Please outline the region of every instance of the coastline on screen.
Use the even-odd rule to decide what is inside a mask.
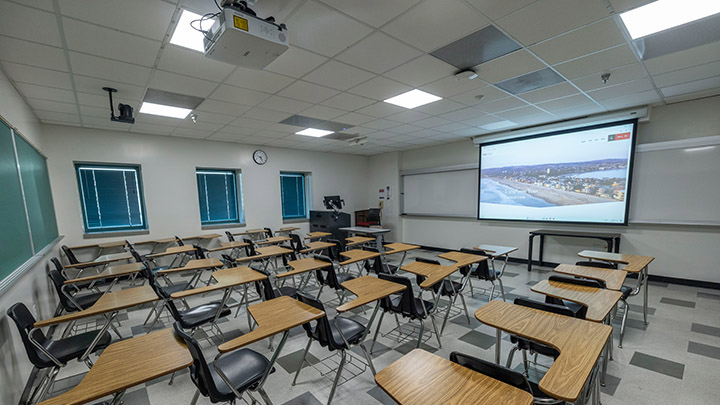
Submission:
[[[488,143],[480,145],[479,205],[478,214],[479,219],[610,224],[626,224],[630,189],[630,184],[637,120],[629,120]]]

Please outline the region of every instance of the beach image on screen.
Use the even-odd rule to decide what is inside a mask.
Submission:
[[[572,132],[481,146],[480,187],[480,218],[552,221],[615,223],[624,223],[634,122],[591,129],[582,129]]]

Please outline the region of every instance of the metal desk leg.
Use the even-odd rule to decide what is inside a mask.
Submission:
[[[607,247],[606,251],[608,252],[612,252],[613,251],[614,243],[613,239],[615,238],[611,238],[606,240],[605,240]]]
[[[528,255],[527,266],[527,270],[530,272],[532,269],[532,258],[533,246],[534,234],[530,234],[529,236]]]
[[[539,256],[539,264],[540,266],[544,266],[543,254],[544,252],[544,243],[545,235],[540,234]]]
[[[620,251],[620,245],[621,239],[622,238],[618,237],[616,239],[615,237],[614,249],[614,253],[619,253]]]
[[[648,323],[647,319],[648,305],[649,282],[648,266],[646,266],[643,270],[644,276],[645,288],[643,302],[643,310],[644,324],[647,325]]]
[[[384,251],[384,246],[382,245],[382,241],[383,237],[382,234],[377,234],[376,237],[376,246],[378,250],[381,254],[383,254],[385,250]]]
[[[501,331],[500,329],[496,329],[496,341],[495,360],[496,364],[500,365],[501,345]]]

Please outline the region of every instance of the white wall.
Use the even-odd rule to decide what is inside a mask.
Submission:
[[[367,207],[367,157],[289,149],[251,146],[233,143],[57,126],[43,126],[44,137],[59,229],[66,235],[65,244],[83,244],[83,226],[77,181],[74,170],[74,161],[141,164],[146,208],[150,234],[135,236],[128,239],[139,240],[215,232],[201,230],[195,171],[196,167],[241,169],[247,228],[266,227],[276,229],[282,227],[279,171],[312,172],[313,208],[323,211],[322,198],[326,195],[340,195],[346,202],[345,211],[350,212]],[[252,161],[252,152],[260,147],[268,153],[269,161],[260,167]],[[301,227],[306,231],[309,224],[303,223]]]
[[[621,252],[655,256],[656,260],[650,267],[651,274],[687,279],[715,282],[720,282],[720,271],[717,264],[717,249],[720,244],[720,229],[713,227],[632,224],[626,227],[617,227],[577,225],[552,225],[551,229],[590,230],[601,232],[618,232],[622,234]],[[406,242],[446,248],[459,248],[481,243],[490,243],[520,247],[514,257],[527,258],[528,231],[550,226],[545,224],[483,221],[461,219],[410,217],[402,217],[403,234]],[[710,98],[653,108],[650,122],[641,124],[638,131],[638,143],[646,143],[716,135],[720,135],[720,97]],[[400,170],[435,167],[478,162],[478,151],[469,140],[404,152],[398,158]],[[545,259],[553,262],[574,262],[578,259],[575,253],[586,248],[604,249],[604,242],[589,239],[547,238],[545,246]],[[385,176],[392,180],[396,173],[388,172]],[[535,256],[536,260],[539,238],[535,240]]]
[[[370,157],[367,173],[368,182],[367,193],[367,207],[378,207],[379,201],[383,202],[382,217],[382,226],[392,231],[384,237],[388,241],[403,241],[402,225],[399,216],[400,203],[399,182],[399,152],[392,152]],[[380,189],[385,189],[384,200],[379,200]],[[387,200],[387,187],[390,186],[390,198]]]

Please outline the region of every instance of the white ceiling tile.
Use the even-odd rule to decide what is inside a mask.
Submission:
[[[271,96],[266,100],[258,105],[258,107],[279,111],[295,114],[305,109],[309,108],[313,104],[306,102],[302,101],[283,97],[279,96]]]
[[[218,85],[218,83],[176,74],[159,70],[156,70],[153,75],[148,85],[149,88],[204,98],[208,97],[215,89]],[[237,89],[238,92],[244,92],[244,89]]]
[[[465,124],[459,123],[450,123],[452,124],[448,124],[434,128],[433,129],[437,131],[444,132],[452,132],[461,130],[469,128],[470,126]]]
[[[495,114],[500,117],[517,123],[521,120],[526,117],[540,115],[546,116],[549,118],[553,118],[550,115],[532,106],[528,106],[524,107],[519,108]]]
[[[202,111],[220,114],[238,116],[248,111],[253,107],[245,105],[236,104],[224,101],[220,101],[209,99],[205,99],[196,109],[196,111]]]
[[[265,70],[297,78],[302,77],[328,60],[328,58],[302,49],[292,45],[290,48],[266,67]]]
[[[336,59],[357,67],[365,69],[375,73],[380,74],[422,55],[421,51],[406,45],[384,33],[377,31],[362,40],[343,52],[336,56]]]
[[[403,84],[381,76],[378,76],[349,90],[349,92],[353,93],[377,100],[384,100],[408,91],[413,89],[412,88]]]
[[[628,45],[622,45],[584,56],[567,62],[558,64],[553,66],[559,73],[570,79],[576,78],[606,71],[607,70],[637,62],[637,59],[631,50]]]
[[[181,120],[174,118],[155,115],[145,114],[137,114],[136,119],[136,123],[140,123],[154,125],[161,125],[173,128],[173,129],[179,126]]]
[[[53,101],[30,98],[26,98],[27,102],[33,110],[39,110],[62,113],[76,114],[78,113],[78,109],[77,105],[73,103],[69,103]],[[105,110],[106,115],[109,110]]]
[[[214,124],[226,125],[235,120],[238,117],[230,115],[218,114],[202,111],[193,110],[197,117],[197,124],[203,124],[207,123]]]
[[[633,107],[658,102],[660,99],[656,91],[652,90],[642,92],[633,92],[622,96],[604,100],[601,103],[606,109],[611,110]]]
[[[336,121],[339,122],[344,123],[352,125],[361,125],[365,123],[370,122],[376,118],[371,116],[355,113],[349,113],[338,117],[337,116]]]
[[[481,104],[475,107],[487,113],[495,113],[512,109],[523,107],[528,104],[523,101],[514,97],[510,97],[503,99]]]
[[[83,127],[90,128],[107,129],[117,131],[128,132],[132,128],[132,124],[111,121],[109,118],[104,118],[88,116],[82,116]]]
[[[37,110],[36,109],[35,113],[42,122],[49,123],[65,125],[80,125],[81,122],[78,114],[71,114]]]
[[[658,87],[667,87],[682,83],[699,80],[720,75],[720,61],[718,61],[671,72],[654,76],[651,78]]]
[[[451,97],[452,100],[469,106],[474,106],[484,102],[488,102],[507,97],[509,94],[493,86],[486,86]],[[484,96],[479,99],[475,97],[480,95]]]
[[[82,0],[59,0],[61,14],[130,33],[158,40],[163,39],[170,25],[171,19],[175,10],[175,6],[164,1],[128,0],[119,1],[109,0],[96,0],[89,2]]]
[[[501,57],[477,66],[474,69],[480,78],[490,83],[496,83],[547,67],[543,63],[527,51],[523,49]]]
[[[217,135],[221,135],[227,139],[230,138],[236,139],[241,137],[249,136],[259,131],[258,129],[243,127],[228,126],[222,129],[215,134]]]
[[[611,5],[612,5],[615,12],[619,13],[630,10],[655,1],[656,0],[609,0]]]
[[[274,73],[261,70],[257,70],[237,68],[225,82],[225,83],[236,86],[268,93],[275,93],[292,83],[296,79]]]
[[[266,127],[265,129],[269,131],[281,132],[284,133],[289,134],[293,134],[299,130],[297,129],[304,129],[294,125],[289,125],[277,123],[272,123],[272,124]]]
[[[223,84],[210,95],[210,98],[221,101],[226,101],[231,103],[247,105],[253,106],[256,105],[269,97],[268,94],[259,92],[252,90],[239,88]]]
[[[145,87],[144,87],[102,79],[78,75],[77,74],[72,76],[75,84],[75,90],[79,92],[100,95],[108,99],[108,93],[102,89],[105,87],[111,87],[119,91],[115,93],[113,95],[114,100],[130,99],[131,100],[141,100],[145,94]]]
[[[101,107],[97,106],[80,105],[75,109],[79,108],[82,117],[91,117],[109,119],[109,115],[110,109],[106,106]]]
[[[586,92],[602,88],[610,85],[614,85],[648,77],[646,72],[642,65],[637,63],[614,69],[611,69],[603,73],[610,73],[611,75],[607,84],[602,84],[601,74],[595,74],[573,80],[573,83]]]
[[[391,1],[383,0],[366,0],[362,1],[352,0],[319,0],[324,3],[377,28],[383,25],[420,1],[421,0],[395,0]]]
[[[24,0],[21,2],[25,5],[45,10],[54,12],[54,9],[53,0]]]
[[[585,104],[576,106],[561,110],[555,111],[554,110],[553,114],[562,119],[569,119],[581,117],[585,117],[589,115],[595,114],[608,111],[606,108],[601,105],[598,105],[594,103],[590,104]]]
[[[347,111],[321,105],[316,105],[302,111],[300,114],[304,116],[308,116],[314,118],[326,120],[333,120],[338,117],[347,113]]]
[[[107,93],[103,95],[99,94],[93,94],[80,92],[76,92],[77,97],[79,105],[96,106],[107,106],[109,112],[109,98]],[[140,100],[132,100],[114,96],[113,101],[115,104],[115,108],[120,103],[131,105],[135,110],[138,110],[140,106]]]
[[[376,137],[379,132],[376,129],[363,126],[355,126],[339,132],[356,135],[361,135],[371,137]]]
[[[550,86],[521,94],[519,97],[530,103],[538,103],[558,98],[570,96],[578,93],[577,89],[567,82],[563,82]]]
[[[16,82],[23,83],[30,83],[50,87],[72,90],[72,85],[70,79],[70,75],[67,73],[41,68],[18,64],[10,62],[3,62],[2,65],[9,78]]]
[[[625,43],[625,40],[615,22],[612,18],[595,23],[533,46],[531,49],[542,59],[549,64],[553,65],[565,61]]]
[[[167,44],[163,50],[157,67],[162,70],[217,82],[223,81],[236,67],[232,65],[213,60],[205,57],[203,53],[192,50],[171,44]]]
[[[606,100],[613,98],[622,97],[647,91],[653,89],[652,82],[648,78],[612,86],[604,87],[600,89],[588,92],[588,95],[594,99],[599,101]]]
[[[422,128],[413,125],[407,124],[403,124],[405,125],[396,126],[388,129],[389,132],[391,132],[399,134],[408,134],[417,132],[422,130]]]
[[[364,124],[363,126],[377,130],[383,130],[397,126],[401,125],[401,124],[395,121],[391,121],[386,119],[377,119],[379,120],[372,121]]]
[[[357,110],[356,112],[362,114],[380,118],[389,116],[395,114],[400,113],[407,110],[407,109],[398,106],[383,102],[379,102],[374,104]]]
[[[418,87],[445,77],[452,76],[457,70],[455,67],[428,54],[425,54],[417,58],[393,69],[385,73],[384,76],[412,86]]]
[[[415,111],[417,111],[432,115],[438,115],[443,114],[466,107],[465,105],[450,100],[444,99],[446,100],[441,100],[422,106],[416,108]]]
[[[7,37],[0,36],[0,60],[8,61],[62,71],[68,71],[67,63],[65,57],[64,51],[62,49]]]
[[[472,119],[463,121],[464,124],[475,127],[479,127],[485,125],[501,121],[503,120],[495,116],[488,115],[484,115]]]
[[[151,67],[154,65],[162,42],[123,33],[95,25],[63,17],[63,25],[68,49],[103,57]]]
[[[442,1],[426,1],[404,13],[387,26],[383,27],[383,31],[395,37],[424,51],[429,52],[448,44],[469,34],[489,24],[489,21],[473,8],[458,0],[444,0]],[[435,26],[439,29],[431,29]]]
[[[480,129],[475,127],[470,127],[468,128],[462,129],[457,131],[453,131],[452,134],[464,137],[470,137],[478,135],[482,133]]]
[[[246,112],[244,116],[249,118],[276,123],[281,121],[291,116],[291,113],[282,112],[271,110],[255,107]]]
[[[0,4],[0,35],[5,35],[30,41],[56,46],[61,46],[60,33],[55,14],[23,6],[13,3],[2,1]]]
[[[145,86],[151,74],[151,69],[146,67],[111,60],[94,56],[73,52],[69,52],[70,60],[74,73],[87,76],[127,83]]]
[[[580,94],[562,98],[560,98],[546,102],[538,103],[537,102],[537,106],[549,112],[553,113],[570,108],[575,107],[581,106],[589,104],[595,104],[593,101],[584,95]]]
[[[413,124],[420,127],[427,128],[432,128],[452,123],[451,121],[438,117],[431,117],[426,119],[414,122]]]
[[[479,117],[486,114],[479,109],[475,108],[468,107],[463,109],[456,110],[448,113],[442,114],[440,117],[447,120],[454,121],[463,121]]]
[[[703,64],[720,60],[720,41],[716,42],[681,51],[648,60],[644,62],[650,74],[655,75]]]
[[[412,123],[426,119],[430,117],[430,115],[413,110],[408,110],[403,112],[386,117],[391,120],[406,123]]]
[[[45,100],[69,103],[75,103],[75,100],[73,91],[48,87],[33,85],[34,84],[18,83],[17,86],[18,90],[22,93],[24,97]]]
[[[348,93],[341,93],[324,101],[320,104],[332,107],[339,108],[349,111],[353,111],[369,105],[375,103],[374,100],[352,94]]]
[[[472,80],[464,79],[459,80],[452,75],[450,75],[431,83],[421,86],[420,89],[440,97],[449,98],[469,91],[478,88],[487,86],[487,82],[477,78]]]
[[[265,130],[261,130],[252,135],[253,138],[258,137],[268,138],[275,139],[286,137],[288,134],[287,132],[282,132]]]
[[[333,89],[304,81],[299,80],[277,93],[280,96],[292,98],[313,103],[319,103],[339,93],[338,91]]]
[[[593,0],[542,0],[534,3],[497,21],[498,25],[523,44],[528,46],[593,22],[610,15],[603,1]]]
[[[720,76],[711,77],[703,79],[679,84],[662,88],[661,91],[665,97],[672,97],[690,93],[699,92],[710,89],[720,88]]]
[[[341,90],[346,90],[370,79],[375,76],[371,73],[346,64],[332,60],[312,72],[303,78],[303,80]]]
[[[308,0],[287,20],[287,26],[292,28],[290,39],[290,43],[326,56],[333,56],[372,32],[371,28],[313,0]]]
[[[496,20],[535,2],[537,0],[505,0],[501,1],[493,0],[469,0],[467,1],[492,20]]]
[[[198,130],[202,131],[215,132],[223,128],[225,124],[212,123],[204,120],[198,119],[197,122],[193,122],[191,118],[188,117],[179,121],[178,128],[183,128],[191,130]]]

